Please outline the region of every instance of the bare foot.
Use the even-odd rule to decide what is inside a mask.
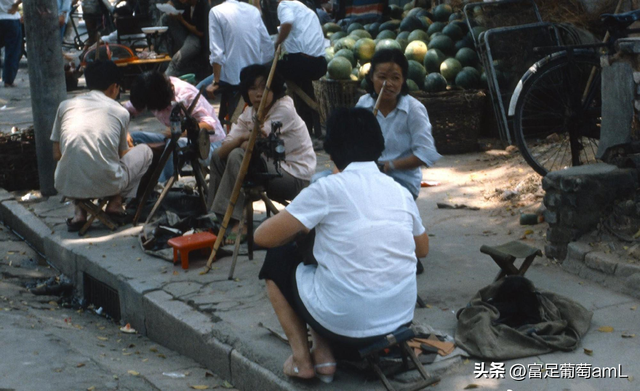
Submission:
[[[315,377],[314,367],[313,369],[312,363],[308,363],[305,365],[300,365],[294,361],[292,354],[285,362],[283,367],[283,371],[286,376],[291,377],[295,377],[305,379],[310,379]]]

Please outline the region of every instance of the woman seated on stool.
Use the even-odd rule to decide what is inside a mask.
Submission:
[[[282,177],[270,179],[265,189],[269,197],[276,200],[291,200],[308,184],[315,170],[316,159],[311,140],[304,121],[297,115],[292,98],[285,95],[284,80],[275,73],[265,104],[265,119],[259,137],[267,137],[271,132],[271,122],[281,122],[280,138],[284,141],[286,160],[281,162]],[[254,127],[254,119],[263,96],[269,72],[269,67],[257,64],[243,68],[240,74],[240,92],[248,105],[233,126],[219,148],[213,152],[210,164],[210,184],[207,204],[210,210],[222,216],[226,213],[230,198],[241,164],[250,134]],[[236,222],[227,238],[227,243],[233,243],[237,234],[237,224],[242,217],[244,202],[243,194],[239,196],[231,218]],[[269,161],[266,166],[270,174],[276,174],[274,165]]]
[[[332,346],[362,347],[412,321],[417,293],[416,280],[416,255],[422,257],[428,254],[429,241],[412,195],[403,187],[379,170],[376,163],[384,148],[384,139],[378,123],[370,111],[359,108],[336,110],[327,122],[327,133],[324,146],[339,172],[320,179],[301,192],[286,209],[262,223],[255,234],[255,243],[269,249],[259,277],[266,280],[267,293],[292,349],[292,355],[285,361],[283,370],[287,376],[303,378],[317,377],[326,382],[332,381],[336,368]],[[317,263],[302,261],[304,249],[291,242],[299,234],[305,234],[315,228],[313,255]],[[308,350],[306,325],[310,325],[313,342],[312,350]]]

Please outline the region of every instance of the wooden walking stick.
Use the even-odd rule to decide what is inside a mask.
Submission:
[[[379,107],[381,100],[381,98],[386,86],[386,81],[385,79],[382,86],[374,107],[373,109],[373,113],[374,117],[377,117],[377,112],[378,114]]]
[[[275,71],[280,52],[281,47],[279,44],[276,49],[274,59],[267,79],[265,88],[254,122],[254,127],[250,135],[248,142],[230,199],[228,206],[210,256],[204,270],[199,274],[206,274],[211,270],[211,266],[222,241],[241,190],[242,185],[248,168],[255,143],[264,119],[264,112],[267,98]],[[252,215],[246,218],[253,218]]]

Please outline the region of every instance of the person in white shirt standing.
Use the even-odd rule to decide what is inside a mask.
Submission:
[[[324,35],[318,17],[315,12],[302,3],[296,0],[280,0],[278,6],[278,18],[280,22],[280,30],[274,46],[283,44],[283,48],[286,53],[284,58],[278,62],[277,71],[287,79],[297,84],[308,96],[314,99],[313,81],[322,77],[327,72],[327,63],[324,56],[325,52]],[[306,104],[303,100],[296,96],[295,105],[299,115],[305,122],[310,133],[320,137],[321,133],[319,118],[318,114]]]
[[[2,78],[5,87],[14,87],[14,81],[18,71],[20,59],[22,55],[22,29],[20,19],[20,15],[17,11],[19,6],[23,0],[0,0],[0,38],[3,38],[5,49],[4,60],[2,64],[3,69]]]
[[[232,113],[231,109],[235,107],[239,98],[240,71],[246,66],[265,63],[273,60],[274,52],[271,40],[257,8],[244,2],[240,2],[236,0],[226,0],[225,2],[212,8],[209,13],[209,34],[210,60],[213,70],[213,74],[197,85],[198,90],[207,85],[206,91],[211,97],[217,92],[222,93],[219,115],[220,121],[224,124],[224,119],[228,113]]]

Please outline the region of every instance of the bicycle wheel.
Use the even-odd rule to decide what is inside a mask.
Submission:
[[[599,58],[593,53],[573,53],[571,58],[565,53],[559,53],[544,63],[539,63],[537,69],[524,77],[522,91],[517,101],[514,116],[514,129],[517,143],[524,158],[531,167],[543,177],[549,172],[583,164],[595,163],[600,134],[601,112],[601,87]],[[595,70],[591,83],[589,83],[591,71]],[[583,100],[583,95],[588,84],[589,88]]]

